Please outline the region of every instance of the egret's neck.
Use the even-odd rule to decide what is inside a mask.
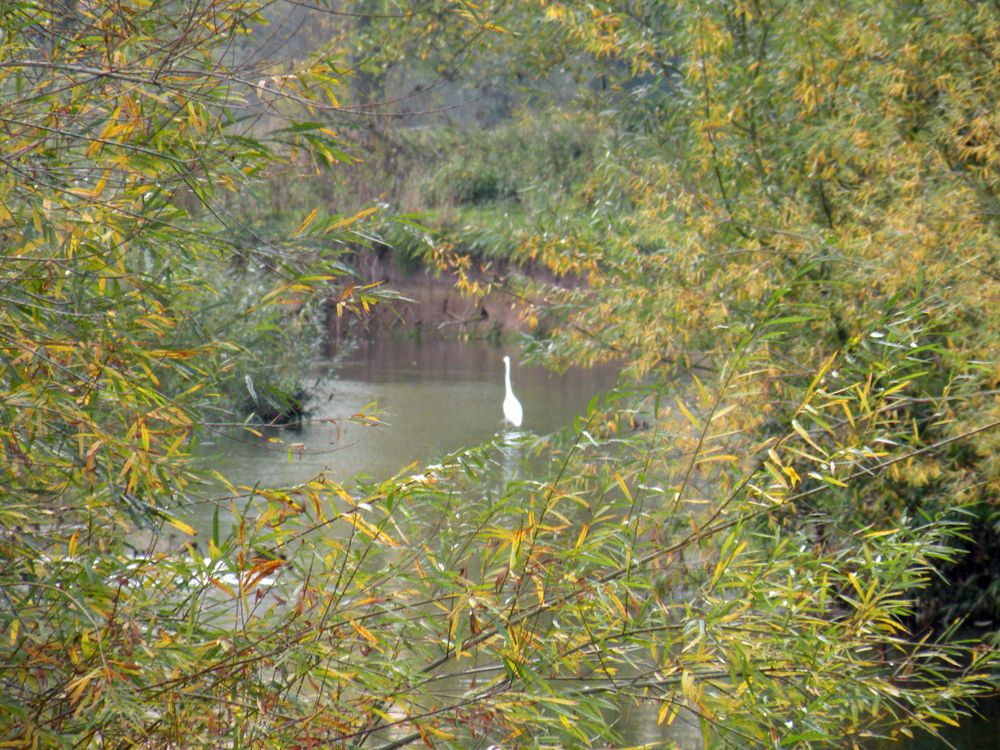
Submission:
[[[505,359],[504,361],[505,367],[505,383],[508,391],[512,390],[511,389],[510,368],[510,361]]]

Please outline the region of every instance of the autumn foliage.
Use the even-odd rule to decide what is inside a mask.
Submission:
[[[997,683],[997,583],[978,574],[997,565],[998,285],[1000,14],[987,2],[481,2],[258,3],[230,0],[177,3],[12,0],[0,12],[0,747],[603,747],[627,744],[618,717],[634,710],[665,745],[683,716],[710,746],[814,747],[952,726]],[[287,489],[227,481],[189,460],[198,439],[259,397],[261,377],[330,317],[366,311],[380,293],[352,277],[344,256],[377,240],[375,220],[400,208],[388,188],[377,196],[337,181],[342,170],[405,164],[403,144],[434,144],[440,120],[410,133],[390,125],[421,76],[452,82],[484,75],[513,101],[500,124],[442,149],[422,199],[425,257],[480,293],[468,270],[511,293],[535,333],[526,350],[555,367],[615,360],[624,366],[622,389],[596,402],[567,433],[471,447],[407,476],[347,485],[322,476]],[[289,52],[279,31],[289,18],[305,30],[308,47]],[[533,457],[530,473],[504,473],[502,459],[515,449]],[[195,528],[190,508],[210,506],[211,527]],[[328,199],[301,206],[293,200],[315,185]],[[264,222],[268,194],[290,205]]]

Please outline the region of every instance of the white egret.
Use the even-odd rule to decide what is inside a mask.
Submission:
[[[523,419],[523,412],[521,404],[515,396],[512,389],[510,371],[510,357],[505,355],[503,359],[505,366],[505,382],[506,392],[503,404],[503,410],[505,421],[518,428],[521,426]]]

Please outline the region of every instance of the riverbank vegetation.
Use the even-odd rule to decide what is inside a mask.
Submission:
[[[706,746],[824,747],[908,736],[958,723],[976,698],[995,692],[998,672],[998,247],[1000,12],[990,3],[551,2],[299,3],[16,2],[0,7],[0,124],[5,142],[0,189],[0,744],[39,747],[518,747],[625,746],[619,716],[633,704],[647,710],[653,746],[671,747],[671,724],[696,720]],[[335,321],[393,299],[350,265],[372,245],[445,272],[472,295],[497,287],[519,302],[527,354],[556,367],[616,360],[623,366],[622,389],[596,401],[565,435],[499,437],[406,476],[344,485],[322,475],[294,488],[209,482],[188,460],[204,430],[273,400],[274,365],[299,363]],[[211,527],[191,527],[190,507],[213,504]],[[517,451],[534,456],[530,475],[506,470]]]

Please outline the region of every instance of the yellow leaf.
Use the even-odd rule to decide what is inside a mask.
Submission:
[[[886,529],[884,530],[880,530],[869,532],[865,534],[865,538],[871,539],[891,535],[898,533],[898,529]]]
[[[85,471],[89,473],[94,471],[95,459],[96,454],[103,442],[103,441],[99,439],[92,444],[85,455]]]
[[[69,682],[67,686],[69,692],[70,704],[75,705],[79,700],[83,692],[95,674],[95,672],[91,672]]]
[[[801,478],[792,466],[783,466],[782,469],[789,479],[793,488],[801,483]]]
[[[107,182],[109,172],[105,171],[91,192],[91,197],[98,197],[103,191]]]
[[[851,411],[846,401],[847,400],[841,400],[837,403],[839,403],[841,407],[844,412],[846,417],[852,428],[856,427],[855,426],[855,422]]]
[[[348,227],[374,213],[378,210],[377,207],[371,207],[361,211],[353,216],[339,220],[330,225],[327,229],[327,232]]]
[[[769,461],[765,461],[764,466],[768,472],[776,481],[779,484],[786,489],[790,489],[788,482],[781,472],[780,468],[784,468],[783,466],[779,468]]]
[[[712,416],[710,421],[714,423],[715,421],[720,419],[734,410],[740,405],[738,404],[729,404],[731,405],[722,408],[716,411]]]
[[[699,690],[697,692],[693,674],[687,669],[682,671],[681,680],[681,685],[682,693],[686,701],[691,705],[700,705],[700,699]]]
[[[455,735],[447,732],[433,725],[429,725],[426,727],[428,732],[438,737],[443,739],[448,740],[454,739]]]
[[[746,548],[747,542],[744,540],[739,543],[730,555],[719,560],[712,575],[709,586],[714,587],[722,574],[739,554]]]
[[[205,133],[205,126],[194,102],[192,101],[188,101],[186,107],[188,114],[188,121],[191,126],[197,133]]]
[[[630,502],[634,502],[630,491],[625,481],[621,475],[616,471],[614,473],[614,477],[622,490],[625,496]]]
[[[710,395],[705,388],[696,374],[692,372],[691,377],[697,388],[703,403],[707,406],[711,404],[712,400]]]
[[[671,700],[665,701],[658,713],[657,720],[657,725],[671,726],[677,715],[677,704],[671,696]]]
[[[715,454],[701,457],[697,460],[698,465],[715,462],[722,462],[733,463],[738,461],[738,456],[731,454]]]
[[[813,448],[824,456],[828,455],[826,451],[814,441],[805,429],[801,425],[798,420],[793,418],[791,421],[791,425],[794,431]]]
[[[188,524],[176,518],[167,518],[167,523],[176,528],[186,535],[193,536],[197,535],[196,530]]]
[[[520,531],[515,531],[512,536],[510,543],[510,550],[508,567],[512,570],[516,567],[516,560],[519,549],[521,538],[524,532]]]
[[[255,565],[245,574],[242,587],[244,592],[248,592],[261,582],[265,577],[278,568],[285,564],[285,561],[278,559],[276,560],[264,560],[259,562]]]
[[[892,394],[902,390],[908,386],[912,382],[908,380],[897,384],[894,386],[888,389],[883,393],[883,397],[888,396]]]
[[[377,638],[367,629],[355,620],[351,620],[350,624],[355,631],[364,638],[367,642],[373,646],[378,646],[379,642]]]
[[[297,237],[311,224],[318,214],[318,207],[315,207],[308,215],[299,226],[293,234],[292,237]]]
[[[376,541],[381,541],[391,547],[398,547],[399,543],[386,533],[364,519],[356,512],[343,514],[343,518],[353,525],[357,529],[371,538]]]
[[[236,596],[236,592],[228,585],[222,581],[213,577],[209,579],[209,583],[220,589],[234,599]]]
[[[625,608],[623,604],[619,598],[613,593],[609,593],[610,598],[620,613],[623,619],[627,619],[627,613]]]
[[[698,421],[681,400],[677,397],[677,403],[682,412],[685,416],[692,424],[696,429],[700,429],[700,425]]]
[[[961,724],[951,717],[935,712],[930,712],[931,716],[936,719],[947,725],[958,728]]]

